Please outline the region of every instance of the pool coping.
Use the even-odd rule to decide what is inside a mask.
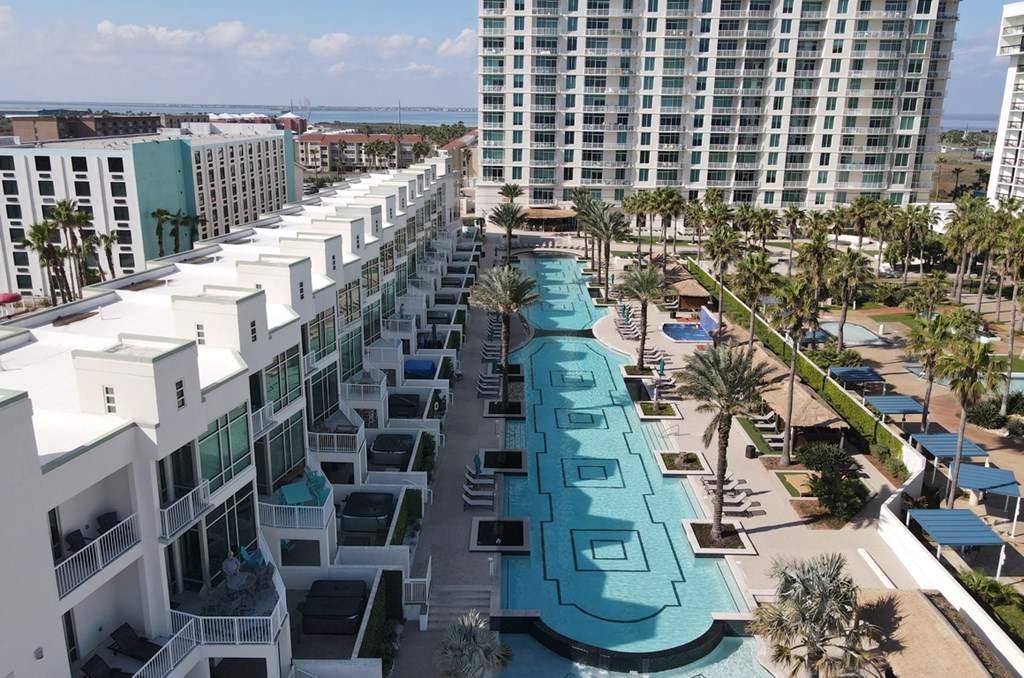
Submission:
[[[712,521],[706,517],[702,519],[681,519],[681,525],[695,557],[754,556],[759,554],[746,532],[740,520],[722,520],[723,525],[732,525],[736,531],[744,547],[738,549],[724,548],[713,548],[701,546],[697,540],[693,528],[693,524],[708,524]]]

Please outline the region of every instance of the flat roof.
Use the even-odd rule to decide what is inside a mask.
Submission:
[[[968,509],[912,509],[907,512],[940,546],[971,546],[1002,545],[1006,542],[974,513]]]
[[[975,464],[961,463],[957,482],[958,488],[970,490],[988,492],[1005,496],[1017,497],[1021,496],[1019,485],[1013,471]],[[956,465],[954,463],[950,469],[951,476],[955,471]]]
[[[903,414],[924,414],[924,409],[922,405],[909,396],[903,395],[886,395],[882,396],[866,396],[864,401],[884,415]]]
[[[923,449],[937,458],[955,458],[958,434],[948,433],[938,433],[936,434],[912,434],[911,440],[920,444]],[[989,456],[986,451],[965,437],[963,442],[962,457],[985,457]]]
[[[845,383],[870,383],[885,382],[884,378],[872,368],[863,366],[857,367],[830,367],[828,372],[836,378],[836,379]]]

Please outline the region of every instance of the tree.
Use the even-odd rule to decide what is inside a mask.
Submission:
[[[949,291],[950,287],[949,279],[944,271],[938,270],[934,270],[922,278],[919,288],[925,298],[926,302],[923,314],[926,317],[931,317],[935,310],[940,300],[945,298]]]
[[[508,266],[491,269],[478,280],[471,293],[475,302],[488,311],[500,314],[501,322],[502,405],[503,410],[507,410],[508,398],[509,346],[512,315],[517,314],[541,300],[541,296],[535,293],[536,280],[522,274],[520,269]]]
[[[844,348],[844,329],[847,319],[849,306],[855,298],[858,287],[869,282],[875,278],[867,257],[857,250],[849,249],[836,255],[829,264],[826,270],[826,278],[835,295],[839,298],[842,305],[837,334],[837,351],[841,353]]]
[[[684,218],[689,229],[691,229],[696,237],[697,251],[697,256],[696,260],[698,265],[701,263],[702,245],[702,237],[705,231],[706,221],[706,215],[703,204],[698,200],[694,200],[686,203],[684,210]]]
[[[458,618],[446,632],[435,652],[434,665],[442,678],[484,678],[491,675],[510,664],[513,656],[511,650],[501,642],[497,634],[489,628],[489,623],[473,608],[466,614]]]
[[[432,149],[429,143],[421,139],[413,143],[411,149],[415,160],[418,161],[430,155]]]
[[[1008,271],[1011,276],[1012,285],[1011,302],[1011,317],[1009,327],[1009,343],[1006,370],[1004,377],[1006,384],[1010,383],[1015,352],[1016,321],[1019,299],[1018,295],[1022,268],[1024,268],[1024,217],[1019,215],[1012,223],[1011,228],[1007,241],[1008,245],[1004,257]],[[1000,415],[1006,416],[1008,408],[1008,401],[1010,388],[1003,388],[1000,407]]]
[[[171,226],[170,232],[172,237],[173,254],[178,254],[181,250],[181,234],[186,228],[186,220],[188,216],[179,208],[175,213],[171,214],[168,220]]]
[[[815,301],[821,300],[821,292],[826,280],[825,273],[836,252],[829,245],[827,232],[816,228],[811,234],[810,240],[803,248],[797,258],[798,267],[807,275],[813,284],[813,292]]]
[[[640,306],[640,320],[641,328],[639,342],[638,359],[636,365],[638,371],[644,371],[644,359],[648,318],[648,306],[661,300],[669,289],[667,280],[662,272],[657,267],[649,265],[642,267],[632,267],[625,272],[620,283],[617,287],[622,298],[638,302]]]
[[[627,195],[622,202],[622,209],[627,216],[631,216],[635,218],[635,228],[637,235],[637,246],[636,255],[638,262],[641,255],[642,224],[645,216],[646,205],[643,191]]]
[[[58,233],[57,229],[51,221],[46,220],[32,224],[22,245],[36,253],[39,263],[43,270],[51,302],[54,307],[57,303],[58,288],[62,297],[62,303],[67,301],[63,287],[58,284],[56,250],[53,242]]]
[[[116,272],[114,264],[114,247],[119,244],[119,239],[116,233],[98,234],[98,245],[103,249],[110,277],[112,279],[116,278]]]
[[[893,236],[895,228],[895,219],[900,208],[887,200],[883,200],[879,202],[874,214],[871,225],[871,232],[878,237],[878,250],[876,268],[880,270],[885,242]]]
[[[671,226],[673,219],[679,216],[682,212],[685,202],[679,190],[673,187],[663,186],[655,189],[652,200],[655,213],[659,215],[661,219],[663,248],[662,255],[663,259],[662,264],[663,273],[666,272],[668,260],[667,245],[668,230]]]
[[[707,245],[707,252],[716,270],[719,287],[718,304],[718,327],[715,338],[716,346],[720,341],[723,331],[724,289],[724,275],[730,263],[740,255],[741,245],[736,232],[729,226],[724,224],[718,226],[710,233]]]
[[[757,210],[752,227],[752,237],[758,241],[762,250],[766,249],[767,241],[778,236],[780,228],[780,219],[778,214],[775,210],[768,208]]]
[[[510,203],[514,203],[516,199],[522,196],[525,193],[520,185],[513,183],[505,183],[499,190],[499,195],[505,198],[507,198]]]
[[[512,238],[514,230],[524,227],[527,222],[527,213],[522,207],[512,202],[499,204],[490,212],[489,219],[493,224],[505,232],[506,242],[506,265],[511,265]]]
[[[879,639],[879,629],[861,619],[858,603],[859,590],[852,577],[845,572],[846,561],[844,556],[835,553],[816,556],[807,560],[775,560],[769,573],[776,582],[777,602],[760,604],[750,628],[771,643],[773,661],[790,668],[793,676],[803,671],[813,677],[830,678],[872,666],[878,658],[877,652],[867,649],[866,645]]]
[[[52,223],[63,233],[66,251],[71,264],[71,291],[73,299],[79,297],[81,288],[86,284],[86,277],[85,272],[87,267],[86,254],[87,249],[81,246],[82,231],[91,226],[92,220],[89,214],[79,209],[77,201],[70,199],[63,199],[54,204],[52,215]]]
[[[748,352],[753,352],[755,336],[755,323],[760,299],[774,290],[778,283],[778,276],[774,271],[774,266],[767,253],[763,252],[751,252],[737,262],[734,284],[737,292],[747,303],[751,310],[749,331]]]
[[[576,223],[577,237],[583,232],[584,242],[584,253],[591,249],[588,245],[590,240],[589,235],[589,224],[593,220],[598,203],[591,192],[587,189],[583,187],[575,187],[570,194],[570,201],[577,214]],[[592,256],[592,267],[596,267],[596,263]]]
[[[926,389],[923,406],[922,431],[927,433],[930,422],[929,410],[933,384],[936,376],[936,364],[939,357],[945,354],[953,340],[953,335],[949,317],[944,314],[939,314],[933,317],[927,317],[910,329],[906,349],[908,354],[915,357],[922,362],[922,375],[927,381]]]
[[[162,258],[165,256],[164,237],[164,224],[170,221],[172,215],[166,209],[158,208],[152,212],[150,216],[156,221],[155,232],[158,248],[158,258]]]
[[[750,245],[750,233],[757,218],[758,209],[751,203],[745,202],[738,205],[733,212],[733,227],[744,233],[744,240],[746,245]]]
[[[857,246],[858,250],[862,249],[864,234],[874,217],[874,214],[877,208],[877,201],[864,195],[856,197],[849,207],[848,215],[854,230],[858,236],[858,242]]]
[[[686,357],[685,368],[679,375],[679,393],[685,397],[699,401],[697,412],[712,415],[712,419],[704,431],[702,441],[707,448],[717,434],[718,454],[715,471],[717,480],[713,501],[711,536],[713,542],[720,542],[722,535],[723,498],[728,464],[727,452],[733,418],[748,414],[753,407],[760,403],[762,393],[766,386],[770,366],[766,364],[754,364],[752,354],[732,347],[719,346],[709,351],[697,352]]]
[[[794,204],[790,204],[783,213],[782,218],[782,222],[787,231],[789,240],[789,253],[787,269],[787,277],[792,276],[792,269],[794,257],[794,241],[796,237],[800,235],[801,227],[806,216],[804,210]]]
[[[981,308],[990,265],[993,252],[997,250],[1001,239],[1001,221],[1013,217],[1005,213],[1006,202],[1000,202],[999,212],[994,212],[986,201],[983,206],[979,206],[972,233],[968,238],[968,245],[975,254],[983,256],[982,270],[979,279],[978,297],[976,303],[975,310],[981,313]]]
[[[938,376],[948,379],[950,389],[957,398],[961,408],[956,450],[949,492],[946,498],[946,508],[952,508],[956,497],[967,421],[967,410],[985,395],[987,389],[1001,382],[1001,374],[996,373],[992,345],[968,340],[957,340],[952,352],[939,356],[936,362],[936,372]]]
[[[611,243],[623,238],[628,231],[626,217],[610,203],[598,203],[594,212],[594,216],[589,223],[590,231],[598,246],[603,247],[604,278],[604,298],[609,299]]]
[[[769,318],[780,333],[788,334],[791,344],[790,367],[788,381],[787,407],[780,464],[786,466],[790,465],[792,450],[792,420],[797,359],[800,343],[807,328],[816,325],[819,310],[817,298],[813,295],[813,287],[805,275],[787,279],[776,292],[777,303],[769,307],[768,312]]]
[[[959,188],[960,182],[960,176],[965,172],[964,168],[960,167],[954,167],[951,171],[955,178],[955,184],[954,191]]]

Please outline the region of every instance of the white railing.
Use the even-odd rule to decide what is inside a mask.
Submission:
[[[333,487],[328,483],[329,494],[322,506],[293,506],[259,501],[260,524],[264,526],[281,528],[324,529],[333,519],[334,508],[333,495]]]
[[[273,414],[274,416],[274,408],[273,403],[269,403],[256,410],[253,410],[251,415],[252,421],[252,434],[254,438],[274,424]]]
[[[429,592],[432,574],[432,556],[428,558],[426,574],[424,578],[411,578],[405,579],[403,587],[404,591],[404,603],[408,605],[418,604],[423,605],[428,604],[429,600]]]
[[[54,567],[59,595],[62,598],[115,560],[125,552],[140,541],[138,527],[137,514],[133,514]]]
[[[160,509],[161,527],[161,537],[168,540],[175,534],[210,507],[210,499],[209,480],[203,480],[198,486],[166,508]]]
[[[364,361],[370,363],[377,365],[385,364],[383,365],[395,364],[401,361],[402,353],[401,344],[393,346],[369,346],[364,348],[363,353]]]
[[[159,651],[134,674],[134,678],[162,678],[168,675],[199,645],[198,639],[198,623],[189,615],[181,615],[188,619],[179,619],[173,617],[181,613],[171,612],[176,628],[179,621],[181,624],[177,631]]]
[[[377,383],[372,383],[368,384],[360,383],[342,383],[342,397],[351,401],[379,401],[383,400],[386,386],[386,380],[382,379]]]
[[[311,451],[319,453],[352,453],[359,452],[365,442],[365,434],[361,428],[360,433],[352,434],[330,433],[322,433],[312,432],[308,433],[308,446]]]
[[[315,370],[317,359],[315,352],[311,352],[303,355],[302,359],[303,363],[303,372],[305,375],[309,375]]]
[[[415,319],[411,317],[403,318],[391,317],[393,318],[387,318],[382,321],[382,327],[383,331],[398,333],[409,333],[415,330]]]

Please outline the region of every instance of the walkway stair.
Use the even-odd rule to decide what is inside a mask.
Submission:
[[[489,617],[491,594],[491,586],[471,585],[432,585],[430,592],[430,601],[428,630],[445,630],[457,619],[464,615],[472,609],[476,609],[485,618]]]

